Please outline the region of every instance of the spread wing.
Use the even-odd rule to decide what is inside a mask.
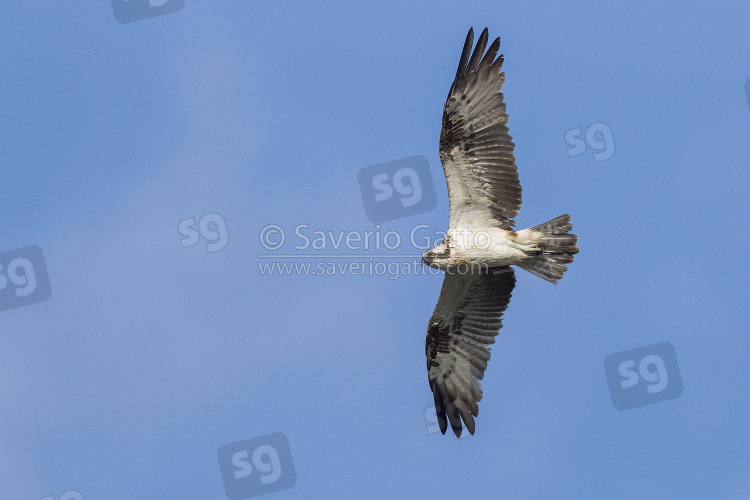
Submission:
[[[440,140],[440,156],[447,182],[450,208],[450,228],[463,228],[475,224],[483,228],[494,225],[508,230],[516,223],[511,219],[517,215],[521,206],[521,188],[513,153],[514,145],[507,126],[508,118],[502,92],[505,76],[501,70],[503,62],[503,54],[496,58],[501,40],[496,38],[484,55],[489,33],[485,27],[472,55],[473,29],[469,29],[454,82],[445,103]]]
[[[509,303],[515,283],[515,276],[512,268],[506,266],[491,268],[482,273],[466,274],[446,273],[438,302],[428,325],[425,349],[426,353],[429,384],[434,394],[435,408],[441,432],[446,433],[448,420],[457,438],[462,434],[461,418],[473,436],[475,428],[474,417],[478,416],[478,403],[482,398],[481,380],[490,358],[489,345],[494,343],[502,323],[501,318]]]

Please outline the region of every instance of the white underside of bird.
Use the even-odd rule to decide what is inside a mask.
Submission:
[[[452,229],[448,231],[446,239],[430,251],[436,254],[443,254],[449,245],[450,251],[449,256],[439,261],[424,262],[434,268],[445,270],[449,270],[463,264],[478,265],[484,265],[490,267],[513,265],[519,265],[532,260],[537,256],[543,254],[544,250],[539,244],[545,238],[545,234],[530,228],[518,232],[495,228],[477,229],[471,226],[467,226],[461,229]]]

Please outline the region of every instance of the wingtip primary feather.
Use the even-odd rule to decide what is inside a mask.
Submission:
[[[445,408],[440,391],[437,386],[437,382],[431,380],[430,385],[433,392],[434,400],[434,404],[436,416],[438,420],[439,427],[443,435],[447,432],[447,427],[446,410]]]
[[[474,435],[475,425],[474,417],[472,415],[468,406],[464,400],[458,400],[454,403],[467,429],[471,435]]]
[[[447,415],[449,421],[452,429],[457,438],[460,438],[463,428],[461,421],[459,410],[455,404],[451,403],[448,408]]]
[[[478,72],[485,71],[488,66],[491,67],[494,62],[499,51],[500,43],[500,37],[497,37],[492,43],[489,48],[484,55],[477,69]],[[503,59],[502,53],[498,58]]]
[[[482,32],[477,42],[476,46],[472,55],[469,61],[466,69],[466,73],[468,73],[476,70],[480,63],[486,47],[488,39],[488,30],[486,27]]]
[[[473,43],[473,35],[474,37],[473,28],[470,28],[466,38],[464,46],[456,74],[455,81],[457,81],[465,74],[471,52],[471,50]]]

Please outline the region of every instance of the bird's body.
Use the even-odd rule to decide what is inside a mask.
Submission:
[[[521,263],[533,255],[538,254],[540,250],[533,240],[531,234],[527,231],[519,233],[514,231],[491,227],[482,229],[478,229],[468,226],[448,233],[441,244],[430,250],[424,262],[432,267],[443,270],[451,270],[460,266],[474,265],[478,268],[483,267],[495,267]],[[436,258],[430,259],[429,253],[434,253],[442,258]]]
[[[430,387],[434,394],[436,412],[441,430],[445,434],[449,422],[455,434],[460,437],[463,422],[474,435],[478,403],[482,399],[481,380],[490,358],[490,347],[502,326],[501,318],[508,305],[516,281],[512,265],[516,265],[552,283],[562,278],[578,249],[576,235],[569,233],[572,226],[569,215],[564,215],[530,228],[519,231],[512,229],[521,204],[521,191],[502,91],[505,76],[501,71],[503,56],[496,57],[501,39],[496,39],[485,53],[488,37],[487,28],[483,31],[472,55],[473,32],[469,30],[456,75],[444,107],[440,144],[440,155],[448,187],[450,210],[449,228],[443,241],[423,254],[422,263],[446,271],[442,289],[428,327],[425,349]]]

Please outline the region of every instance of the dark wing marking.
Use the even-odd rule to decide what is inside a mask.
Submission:
[[[500,38],[496,38],[484,55],[489,33],[485,27],[480,37],[472,56],[473,29],[469,30],[454,81],[445,104],[440,141],[440,156],[448,186],[450,209],[450,228],[476,225],[486,227],[491,225],[509,229],[516,223],[511,219],[517,215],[521,206],[521,188],[513,153],[514,147],[507,125],[508,117],[502,91],[505,75],[502,71],[503,55],[495,58],[499,50]]]
[[[512,268],[506,266],[491,268],[482,273],[466,274],[446,273],[438,302],[428,325],[425,349],[426,353],[429,384],[434,394],[435,408],[441,432],[446,433],[448,420],[456,436],[460,437],[462,431],[461,418],[473,436],[475,428],[474,417],[478,416],[478,403],[482,398],[482,389],[479,381],[483,378],[490,356],[489,345],[494,343],[502,323],[501,318],[509,303],[515,283],[515,276]]]

